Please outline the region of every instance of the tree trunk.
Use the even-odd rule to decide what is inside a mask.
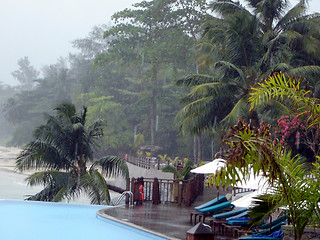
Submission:
[[[197,137],[198,143],[198,163],[201,161],[203,161],[202,144],[202,136],[200,133]]]
[[[155,90],[153,90],[152,93],[151,104],[150,121],[150,142],[151,146],[155,146],[156,124],[156,115],[157,109],[155,97]]]
[[[193,159],[194,164],[195,164],[199,163],[197,161],[197,138],[195,135],[193,138],[193,149],[194,161]]]

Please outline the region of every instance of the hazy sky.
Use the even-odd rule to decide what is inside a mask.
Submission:
[[[1,32],[0,43],[0,82],[12,85],[16,83],[11,74],[14,70],[18,69],[17,60],[28,55],[31,64],[39,70],[43,65],[55,64],[60,56],[66,57],[69,52],[76,51],[72,47],[71,41],[77,39],[86,37],[95,25],[111,23],[111,15],[118,11],[131,7],[133,3],[138,2],[131,0],[0,0],[0,28]]]
[[[13,85],[17,84],[11,75],[14,70],[18,69],[17,60],[28,55],[31,64],[39,70],[42,66],[56,63],[58,57],[66,57],[69,52],[75,51],[72,47],[71,41],[77,39],[86,37],[91,30],[95,25],[111,23],[111,15],[116,12],[126,8],[130,8],[133,3],[140,2],[140,0],[0,0],[0,28],[1,32],[0,43],[0,82],[7,84]],[[320,0],[309,0],[310,6],[310,12],[320,12]],[[291,0],[294,4],[298,0]]]

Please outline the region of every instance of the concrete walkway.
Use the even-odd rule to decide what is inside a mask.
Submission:
[[[136,205],[128,207],[124,205],[120,206],[107,208],[100,211],[99,214],[105,217],[111,217],[125,223],[133,224],[149,231],[151,231],[165,235],[169,239],[186,239],[186,232],[195,225],[190,224],[190,211],[196,206],[210,200],[217,195],[217,192],[212,189],[205,189],[205,194],[199,197],[192,207],[180,207],[175,204],[164,204],[154,205],[150,202],[145,202],[141,205]],[[228,240],[235,239],[231,236],[220,236],[216,233],[214,239]],[[225,194],[225,192],[221,190],[220,194]]]

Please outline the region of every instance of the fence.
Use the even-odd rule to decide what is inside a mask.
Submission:
[[[122,158],[126,160],[126,162],[130,163],[136,166],[147,169],[154,168],[160,170],[160,159],[155,157],[137,157],[126,154],[119,154]]]
[[[255,189],[243,188],[236,188],[236,186],[233,190],[233,195],[236,196],[238,194],[250,192],[255,191]]]
[[[155,204],[166,203],[176,203],[179,205],[184,204],[187,206],[189,206],[194,202],[198,195],[202,194],[203,190],[203,185],[204,175],[197,175],[191,179],[187,180],[172,180],[168,179],[148,178],[137,178],[127,179],[127,190],[130,190],[133,194],[133,201],[137,204],[141,203],[141,199],[139,193],[139,186],[143,184],[144,194],[144,201],[151,201]]]

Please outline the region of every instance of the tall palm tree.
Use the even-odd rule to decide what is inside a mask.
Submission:
[[[216,0],[211,3],[211,8],[219,17],[214,17],[203,24],[203,34],[199,44],[200,58],[198,59],[205,74],[195,74],[178,81],[179,85],[190,87],[190,92],[184,100],[186,106],[178,113],[177,118],[181,130],[188,130],[192,126],[199,131],[204,131],[211,127],[213,122],[213,114],[233,124],[239,117],[254,119],[258,125],[259,119],[257,110],[250,111],[247,103],[250,89],[274,71],[282,71],[294,74],[303,75],[311,80],[320,75],[319,58],[315,53],[320,42],[319,31],[319,14],[309,15],[304,15],[306,10],[306,1],[301,0],[298,4],[284,14],[289,1],[283,0],[274,1],[266,0],[247,0],[246,2],[253,8],[252,12],[243,7],[238,1],[228,0]],[[231,108],[223,106],[220,111],[213,110],[222,104],[231,104]]]
[[[41,170],[30,175],[27,179],[28,184],[32,186],[37,185],[43,185],[45,188],[38,193],[27,198],[27,200],[48,201],[60,201],[63,199],[71,199],[84,191],[90,199],[92,204],[108,204],[110,201],[110,197],[107,184],[103,174],[106,176],[122,174],[123,178],[128,176],[128,169],[126,164],[121,158],[113,156],[107,156],[98,160],[94,160],[94,149],[97,145],[97,139],[103,136],[103,129],[104,123],[101,119],[86,127],[87,109],[84,107],[83,111],[77,112],[75,106],[69,103],[62,103],[55,108],[56,115],[48,115],[46,124],[39,126],[34,132],[34,140],[25,146],[23,150],[17,158],[16,162],[16,166],[20,171],[29,170]]]

